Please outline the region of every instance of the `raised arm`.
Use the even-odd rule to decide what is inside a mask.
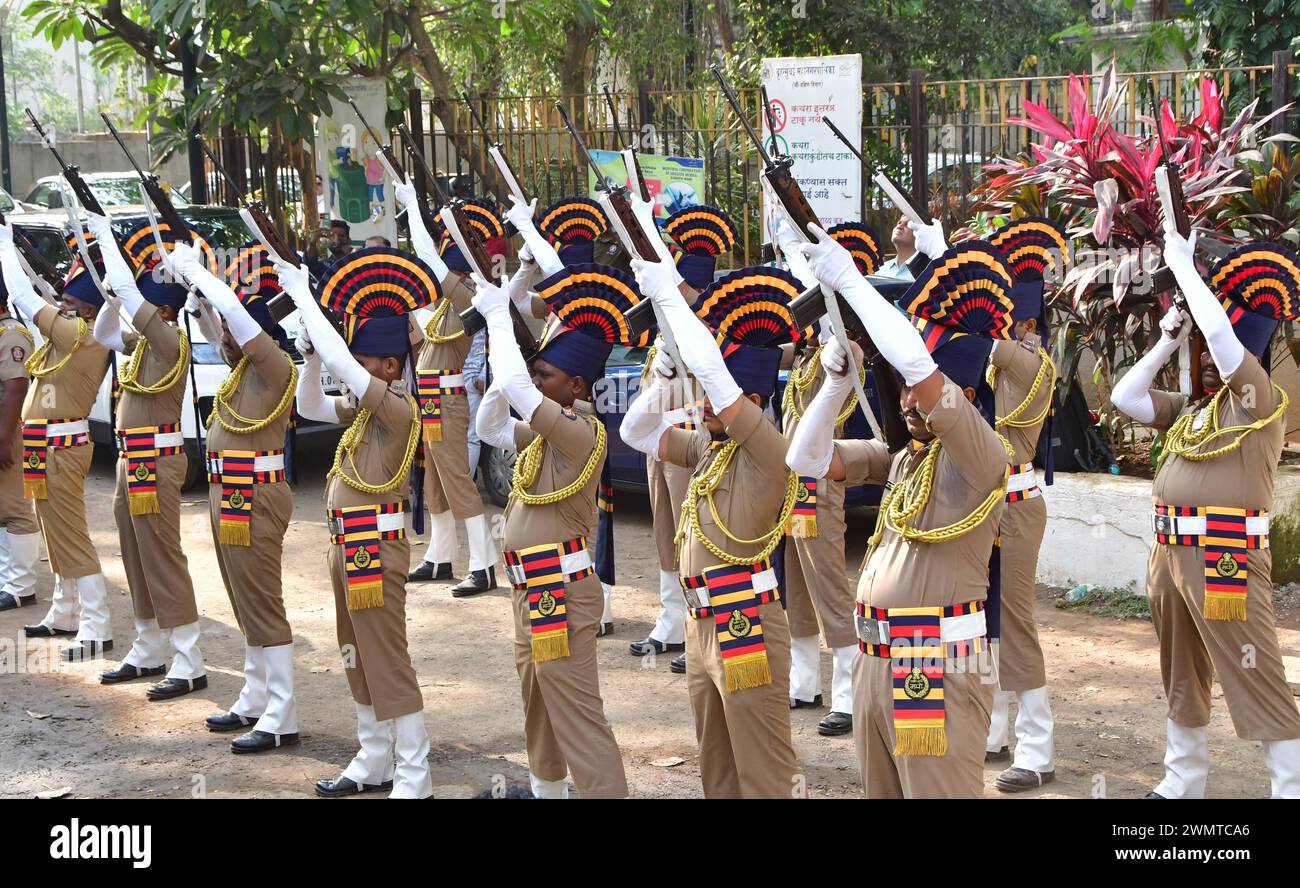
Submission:
[[[105,265],[105,282],[125,309],[129,317],[134,318],[145,300],[135,281],[135,274],[120,250],[112,231],[112,225],[110,217],[87,213],[87,228],[95,237],[99,245]]]
[[[672,362],[661,348],[656,353],[652,363],[651,384],[640,392],[632,402],[619,427],[620,437],[631,447],[641,452],[654,456],[661,461],[667,460],[668,444],[671,426],[663,416],[670,401],[669,382],[675,374]]]
[[[782,215],[775,236],[775,240],[788,269],[800,282],[804,288],[809,288],[819,283],[800,247],[803,241]]]
[[[476,432],[482,442],[499,449],[514,450],[516,446],[516,428],[521,422],[510,415],[510,405],[500,387],[495,382],[489,388],[480,402],[475,421]]]
[[[178,244],[172,251],[172,262],[177,271],[191,286],[196,287],[206,300],[221,314],[237,343],[242,347],[263,332],[261,327],[246,310],[233,290],[222,280],[210,272],[202,263],[198,252],[192,245]]]
[[[335,402],[324,390],[321,379],[321,360],[319,354],[310,349],[304,352],[304,366],[297,383],[296,396],[297,400],[296,409],[300,415],[310,420],[328,423],[338,422],[339,418]]]
[[[13,241],[13,231],[9,222],[0,224],[0,270],[12,304],[28,319],[34,324],[38,313],[49,304],[37,294],[30,280],[22,269],[17,251]]]
[[[419,206],[415,186],[403,181],[395,186],[394,193],[398,201],[407,211],[407,217],[413,252],[433,270],[438,281],[442,284],[450,271],[439,255],[434,241],[426,226]]]
[[[852,389],[852,382],[848,374],[848,357],[837,340],[832,339],[823,346],[821,360],[825,373],[825,380],[800,419],[787,451],[786,464],[800,476],[842,481],[846,476],[846,468],[833,444],[836,421],[847,396]],[[852,344],[857,362],[861,362],[861,352],[856,344]]]
[[[1190,333],[1192,326],[1189,317],[1172,306],[1160,322],[1161,338],[1115,385],[1111,394],[1111,401],[1116,408],[1139,422],[1150,425],[1156,421],[1157,413],[1150,391],[1156,375]]]
[[[543,276],[548,277],[561,271],[564,266],[555,249],[537,229],[533,220],[536,207],[536,199],[526,204],[515,195],[511,195],[512,206],[506,213],[506,217],[517,229]]]
[[[1189,240],[1179,235],[1171,219],[1165,218],[1164,258],[1185,298],[1195,324],[1205,338],[1208,349],[1222,377],[1227,381],[1241,364],[1246,351],[1235,333],[1225,311],[1219,301],[1215,298],[1195,267],[1194,252],[1197,235],[1195,231]]]
[[[858,271],[848,251],[818,227],[811,226],[816,242],[801,245],[819,282],[842,295],[862,320],[871,338],[887,361],[903,376],[905,384],[913,388],[922,411],[931,412],[942,394],[943,376],[936,366],[918,332],[898,310],[880,294]]]
[[[475,275],[477,290],[472,302],[486,320],[489,340],[488,361],[493,377],[493,387],[499,389],[510,405],[526,423],[531,422],[534,413],[543,400],[543,395],[533,384],[526,364],[515,340],[508,305],[508,297],[503,287],[485,281]]]
[[[295,267],[275,260],[274,264],[282,287],[294,303],[304,324],[313,347],[320,359],[333,375],[359,397],[366,392],[373,377],[351,354],[346,343],[326,318],[310,291],[306,267]],[[311,377],[311,373],[303,373],[302,377]],[[319,372],[315,382],[319,386]]]

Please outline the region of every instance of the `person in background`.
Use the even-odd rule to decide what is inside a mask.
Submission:
[[[878,276],[904,280],[913,280],[914,276],[908,265],[917,252],[915,235],[906,217],[901,215],[891,233],[891,240],[897,252],[895,256],[886,262],[874,273]]]
[[[350,227],[347,222],[341,219],[334,219],[326,226],[319,228],[315,238],[311,239],[303,257],[312,275],[318,278],[324,277],[326,269],[353,251],[350,233]],[[327,255],[321,257],[319,244],[322,240],[326,242],[328,251]]]
[[[364,248],[379,247],[392,247],[391,241],[387,237],[380,235],[371,235],[364,240]]]
[[[469,353],[462,368],[462,374],[465,380],[469,411],[468,447],[470,473],[476,478],[481,454],[481,440],[478,435],[476,427],[477,412],[488,383],[487,365],[485,359],[486,329],[481,329],[473,337]]]

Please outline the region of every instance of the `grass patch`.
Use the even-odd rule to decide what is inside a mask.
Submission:
[[[1063,595],[1056,600],[1056,607],[1067,610],[1084,612],[1097,616],[1119,619],[1133,619],[1150,620],[1151,616],[1148,597],[1136,594],[1136,581],[1131,581],[1125,587],[1094,587],[1088,590],[1080,600],[1072,603],[1067,602]]]

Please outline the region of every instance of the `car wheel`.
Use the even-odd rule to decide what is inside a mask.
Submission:
[[[508,451],[483,444],[480,465],[484,480],[484,485],[491,500],[499,507],[503,507],[507,504],[510,493],[514,467],[517,454],[513,451]]]

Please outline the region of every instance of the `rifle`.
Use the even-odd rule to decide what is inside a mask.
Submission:
[[[783,156],[774,159],[766,150],[759,135],[749,122],[738,99],[716,65],[711,65],[710,69],[718,81],[727,100],[740,120],[759,154],[763,167],[759,179],[781,206],[785,216],[807,242],[815,241],[809,226],[822,227],[820,221],[808,202],[792,173],[793,157]],[[838,298],[828,287],[820,286],[824,308],[832,333],[849,358],[850,363],[856,365],[849,346]],[[884,435],[872,411],[856,366],[849,373],[861,409],[875,437],[884,441]],[[765,87],[760,86],[761,101],[770,132],[775,133],[775,125]]]
[[[351,98],[347,98],[348,102],[364,128],[379,148],[379,157],[381,164],[390,177],[397,182],[405,182],[405,177],[400,163],[389,141],[381,140]]]
[[[251,232],[273,258],[296,268],[301,267],[301,262],[296,253],[280,235],[265,212],[265,206],[262,202],[251,199],[230,176],[205,140],[200,138],[199,142],[217,172],[227,183],[242,205],[239,211],[241,217]],[[295,309],[293,303],[287,292],[282,291],[266,303],[268,312],[278,324]]]
[[[485,245],[465,213],[462,201],[450,198],[443,191],[406,125],[401,123],[398,128],[407,150],[421,173],[422,178],[430,183],[441,206],[437,217],[445,226],[449,235],[458,247],[473,271],[486,281],[495,280],[491,272],[492,262]],[[513,303],[509,305],[515,340],[526,361],[538,351],[536,339]],[[486,326],[486,321],[478,310],[472,306],[459,313],[460,321],[467,336],[473,336]],[[427,210],[427,203],[421,199],[421,211],[431,218]]]
[[[1192,228],[1178,166],[1172,159],[1164,137],[1156,83],[1152,80],[1153,113],[1162,162],[1155,169],[1155,179],[1162,210],[1166,218],[1172,220],[1177,233],[1185,239],[1191,236]],[[1193,348],[1192,339],[1197,335],[1194,328],[1192,334],[1179,346],[1179,367],[1188,369],[1186,379],[1180,371],[1180,388],[1186,391],[1193,400],[1198,400],[1204,393],[1201,381],[1201,351],[1199,344]],[[1182,293],[1175,289],[1172,299],[1174,306],[1190,315],[1186,300]]]
[[[37,287],[51,299],[57,299],[59,287],[62,279],[58,272],[38,250],[18,227],[13,226],[13,238],[20,262],[24,271]],[[0,225],[6,224],[4,216],[0,213]]]
[[[501,142],[493,142],[487,129],[474,106],[467,92],[463,91],[462,96],[470,111],[473,123],[482,133],[489,154],[511,194],[527,205],[527,199],[519,182],[502,150]]]
[[[602,90],[611,114],[611,118],[613,125],[617,144],[628,144],[624,139],[618,121],[618,116],[616,106],[608,86],[603,86]]]
[[[60,167],[64,178],[72,189],[80,203],[87,211],[100,215],[105,215],[104,211],[102,206],[81,175],[77,165],[70,165],[65,162],[29,107],[24,110],[35,128],[43,144],[50,150]]]
[[[889,199],[905,218],[920,225],[932,224],[932,220],[924,210],[916,206],[897,183],[884,170],[873,169],[859,150],[853,146],[847,137],[827,116],[823,116],[822,120],[832,132],[861,163],[874,183]],[[919,277],[928,262],[928,258],[917,252],[908,263],[914,277]]]
[[[555,105],[565,125],[581,153],[595,174],[600,195],[598,201],[625,250],[632,256],[648,262],[659,262],[660,258],[647,233],[637,219],[628,199],[629,190],[620,186],[610,186],[569,116],[562,102],[557,101]],[[685,381],[687,367],[680,354],[673,332],[665,321],[659,307],[652,302],[653,310],[664,344],[665,351],[672,361],[678,378]],[[639,167],[636,167],[641,193],[645,194],[644,181],[639,179]],[[627,167],[628,172],[632,173],[633,167]]]

